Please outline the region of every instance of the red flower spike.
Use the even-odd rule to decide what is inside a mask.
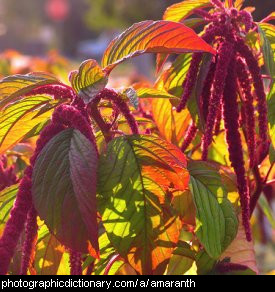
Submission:
[[[181,151],[184,152],[185,152],[185,151],[188,147],[192,141],[195,137],[198,129],[197,128],[194,122],[192,122],[189,126],[187,130],[186,134],[184,138],[183,143],[181,147]]]
[[[183,85],[184,89],[179,105],[177,107],[177,112],[178,112],[182,111],[185,107],[190,96],[191,96],[192,92],[193,89],[196,82],[198,72],[200,63],[202,59],[203,54],[201,53],[194,53],[192,58],[188,72],[185,80]]]
[[[236,63],[237,75],[241,89],[242,94],[245,100],[244,101],[244,114],[243,112],[244,118],[246,135],[249,155],[250,161],[250,165],[251,169],[254,166],[255,158],[256,141],[255,132],[255,126],[254,111],[253,102],[252,87],[251,89],[249,74],[246,69],[246,65],[245,64],[241,58],[238,58]]]
[[[82,275],[82,260],[81,253],[77,252],[78,251],[69,250],[70,258],[70,274],[73,275]]]
[[[27,217],[27,219],[25,229],[25,239],[22,250],[21,269],[20,274],[22,275],[26,275],[28,270],[28,269],[32,263],[33,258],[37,239],[37,233],[38,229],[37,220],[37,213],[33,206],[29,211]]]
[[[226,140],[228,145],[229,153],[229,157],[231,164],[234,169],[237,179],[238,192],[239,192],[242,211],[242,218],[247,240],[251,242],[252,238],[250,224],[249,220],[250,216],[250,199],[247,181],[245,174],[244,161],[243,157],[241,137],[238,129],[239,127],[238,121],[239,117],[237,99],[237,79],[236,72],[235,61],[233,58],[228,68],[228,74],[226,80],[223,97],[223,114],[225,126],[226,134]]]
[[[211,90],[214,77],[216,64],[213,61],[210,66],[210,68],[205,80],[203,87],[202,93],[200,98],[201,102],[201,106],[204,120],[206,121],[207,119],[209,102],[211,94]]]
[[[73,90],[69,87],[65,85],[59,84],[49,84],[51,85],[46,85],[40,86],[32,90],[25,95],[26,96],[37,95],[41,95],[45,94],[48,95],[53,96],[54,99],[68,99],[73,100],[76,96]]]
[[[214,127],[214,133],[217,137],[218,133],[219,135],[221,123],[222,118],[222,114],[221,107],[219,107],[217,111],[217,114]]]
[[[218,110],[221,104],[222,97],[226,78],[229,64],[232,54],[233,50],[233,46],[230,42],[225,42],[221,44],[219,49],[217,62],[216,69],[213,82],[212,93],[209,104],[209,110],[206,123],[206,127],[204,136],[202,140],[202,160],[207,160],[208,148],[212,141],[213,134],[213,130]]]
[[[236,49],[245,60],[247,65],[253,81],[253,85],[256,93],[258,105],[259,121],[259,133],[263,147],[263,153],[265,153],[267,148],[269,147],[268,134],[267,108],[266,97],[264,90],[263,82],[257,60],[256,59],[253,54],[249,48],[245,43],[243,39],[238,38],[236,42]]]

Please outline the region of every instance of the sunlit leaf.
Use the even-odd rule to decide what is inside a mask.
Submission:
[[[183,20],[192,14],[193,14],[194,10],[196,9],[210,7],[211,5],[210,0],[186,0],[179,3],[174,4],[167,8],[163,16],[163,19],[172,21],[179,22]]]
[[[4,152],[12,147],[17,143],[22,140],[25,136],[30,131],[37,125],[46,121],[51,115],[53,106],[48,106],[52,103],[55,104],[51,97],[44,95],[37,95],[35,96],[31,96],[17,101],[11,104],[4,109],[4,111],[0,112],[0,154],[4,153]],[[47,108],[47,111],[45,111],[40,114],[42,108]]]
[[[146,53],[181,53],[197,51],[207,52],[215,54],[215,52],[210,45],[209,45],[196,35],[194,31],[180,23],[177,23],[169,21],[153,21],[149,20],[134,24],[111,42],[105,52],[102,59],[102,66],[106,72],[110,72],[114,66],[127,59]]]
[[[47,225],[42,225],[38,232],[38,239],[36,248],[35,261],[35,269],[38,275],[57,275],[61,268],[62,263],[63,263],[62,259],[65,251],[65,247],[61,245],[61,244],[55,237],[55,236],[50,233],[46,226]],[[63,274],[69,274],[68,270],[69,266],[64,265],[63,270]]]
[[[108,79],[105,74],[95,60],[91,59],[83,62],[80,66],[78,71],[72,71],[70,74],[70,81],[73,88],[79,96],[83,99],[85,103],[89,103],[96,95],[98,93],[107,85]]]
[[[189,68],[192,55],[190,54],[185,54],[178,56],[174,62],[172,63],[171,67],[163,72],[158,79],[155,85],[157,89],[169,92],[169,93],[178,97],[181,97],[183,91],[182,86],[184,80],[187,72]]]
[[[241,10],[242,7],[245,1],[246,0],[235,0],[234,5],[234,6],[237,10]]]
[[[151,274],[160,265],[170,257],[174,246],[178,239],[179,233],[177,221],[170,206],[165,203],[168,187],[185,189],[188,182],[188,174],[185,168],[185,156],[174,146],[158,137],[145,136],[127,136],[114,139],[108,145],[107,153],[101,157],[99,167],[99,179],[98,188],[100,207],[103,223],[111,242],[122,257],[127,257],[131,265],[142,274]]]
[[[0,110],[8,104],[16,100],[33,89],[39,86],[49,84],[56,84],[60,83],[54,76],[44,73],[32,73],[25,75],[17,75],[9,76],[5,78],[0,81]]]
[[[195,207],[192,196],[190,190],[186,190],[186,191],[174,197],[172,202],[173,206],[178,213],[182,221],[186,224],[194,225],[195,227]]]
[[[258,274],[258,270],[255,257],[255,253],[254,249],[253,242],[248,242],[246,239],[245,231],[243,225],[241,221],[241,216],[239,216],[239,226],[237,235],[233,242],[232,242],[221,256],[221,260],[225,258],[230,258],[231,263],[235,263],[243,265],[248,267],[253,271]]]
[[[9,217],[10,211],[12,207],[18,191],[18,184],[14,185],[13,185],[4,189],[0,192],[0,236],[2,232],[2,230],[6,222]]]
[[[275,78],[275,26],[271,24],[265,23],[258,23],[258,29],[260,36],[260,42],[264,58],[264,61],[267,72],[272,78]]]
[[[124,263],[117,271],[115,274],[116,275],[137,275],[136,271],[127,263]]]
[[[152,99],[152,112],[154,120],[159,131],[161,136],[170,142],[176,145],[180,145],[180,144],[184,137],[184,133],[185,133],[189,125],[191,117],[187,108],[180,113],[176,112],[176,110],[171,104],[169,100],[164,98]]]
[[[97,158],[96,150],[90,141],[82,134],[78,130],[68,129],[63,131],[51,139],[43,149],[38,157],[34,167],[32,191],[33,201],[36,209],[39,215],[45,222],[49,229],[61,243],[77,251],[84,252],[88,251],[94,256],[98,255],[96,203],[96,180]]]
[[[190,173],[190,188],[193,195],[194,201],[196,208],[196,234],[202,244],[207,252],[212,258],[217,259],[228,246],[236,236],[238,228],[238,220],[234,209],[227,197],[227,193],[222,184],[221,177],[215,168],[204,162],[197,162],[193,161],[188,164],[188,168]]]
[[[174,99],[178,99],[176,96],[172,95],[165,91],[163,91],[153,88],[146,88],[142,87],[144,88],[138,88],[136,91],[137,96],[140,98],[163,98]]]
[[[195,252],[191,250],[190,246],[186,243],[184,242],[180,242],[180,246],[177,247],[174,251],[167,268],[167,275],[182,275],[186,272],[191,268],[193,263],[195,260]]]

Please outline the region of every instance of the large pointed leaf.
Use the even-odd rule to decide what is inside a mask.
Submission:
[[[105,67],[105,72],[110,72],[114,66],[127,59],[146,53],[181,53],[197,51],[207,52],[215,54],[214,49],[195,34],[193,30],[180,23],[177,23],[169,21],[155,21],[147,20],[133,25],[116,38],[110,43],[103,56],[102,61],[102,67]]]
[[[0,81],[0,109],[19,98],[33,89],[39,86],[49,84],[55,84],[60,83],[54,76],[44,73],[32,73],[25,75],[17,75],[9,76],[5,78]]]
[[[163,19],[172,21],[179,22],[183,20],[192,14],[193,14],[194,10],[199,8],[203,8],[211,6],[210,1],[211,0],[186,0],[179,3],[174,4],[167,8],[163,16]]]
[[[151,136],[135,136],[120,137],[111,141],[108,146],[107,153],[101,157],[99,167],[99,179],[98,188],[100,207],[103,223],[111,242],[121,256],[127,257],[131,265],[142,274],[151,274],[170,257],[174,246],[178,239],[179,231],[176,218],[172,213],[171,205],[166,203],[166,192],[169,187],[182,189],[186,188],[188,181],[188,173],[185,168],[185,157],[175,146],[159,138]]]
[[[207,252],[212,258],[217,259],[228,246],[236,236],[238,228],[238,222],[235,211],[232,204],[227,198],[227,192],[224,187],[219,173],[215,168],[204,162],[197,162],[193,161],[188,164],[188,168],[190,172],[190,188],[193,195],[194,201],[196,208],[196,234]]]
[[[0,154],[4,153],[4,152],[12,147],[17,143],[23,139],[25,135],[37,125],[47,120],[51,116],[52,112],[52,108],[56,102],[51,97],[44,95],[38,95],[34,96],[30,96],[20,100],[18,100],[5,108],[4,111],[0,112]]]
[[[233,242],[231,243],[221,256],[221,260],[226,258],[230,258],[230,261],[233,263],[240,264],[246,266],[252,270],[256,273],[258,273],[259,272],[257,267],[253,242],[248,242],[246,239],[245,231],[243,225],[241,221],[241,216],[239,216],[239,220],[240,222],[237,235]]]
[[[157,126],[162,137],[176,145],[179,145],[183,139],[185,133],[190,123],[191,117],[187,109],[186,109],[180,113],[176,112],[176,110],[171,104],[169,100],[163,98],[160,98],[152,100],[152,112],[154,120]]]
[[[176,96],[172,95],[165,91],[163,91],[153,88],[146,87],[142,87],[137,89],[136,88],[136,93],[139,98],[163,98],[174,99],[178,99]]]
[[[77,130],[71,129],[66,129],[51,139],[43,149],[38,157],[34,167],[32,193],[34,205],[39,215],[45,222],[49,229],[57,238],[60,242],[77,251],[84,252],[88,251],[96,257],[98,253],[96,203],[96,182],[97,154],[96,150],[89,140]]]
[[[70,81],[73,88],[79,96],[83,99],[85,103],[89,103],[95,96],[99,92],[106,86],[108,80],[101,68],[95,60],[91,59],[83,62],[80,66],[78,71],[71,72],[70,77]]]

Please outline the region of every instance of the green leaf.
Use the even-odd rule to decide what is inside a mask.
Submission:
[[[18,184],[16,184],[2,190],[0,193],[0,234],[6,222],[9,217],[10,211],[12,207],[18,191]]]
[[[274,79],[275,77],[275,26],[271,24],[265,23],[258,23],[258,29],[260,37],[260,44],[262,49],[264,60],[265,66],[268,74]]]
[[[167,92],[180,98],[183,92],[182,85],[190,65],[190,63],[192,56],[191,54],[184,54],[179,56],[178,56],[174,62],[172,63],[171,67],[164,71],[160,76],[156,82],[155,86],[158,90],[167,91]]]
[[[55,77],[46,73],[32,73],[25,75],[17,75],[9,76],[5,78],[0,81],[0,110],[8,104],[18,99],[35,88],[39,86],[50,84],[56,84],[60,83]]]
[[[274,144],[270,144],[269,153],[269,158],[270,164],[273,164],[275,161],[275,149],[273,145]]]
[[[168,93],[169,92],[159,90],[154,88],[143,87],[141,88],[136,89],[136,93],[139,98],[160,98],[177,99],[177,100],[179,99],[175,96]]]
[[[200,275],[206,275],[210,273],[213,269],[216,263],[216,260],[215,260],[209,256],[207,252],[205,250],[201,250],[196,256],[197,274]]]
[[[195,252],[191,250],[190,246],[186,243],[184,242],[180,242],[179,246],[176,248],[169,262],[167,270],[167,275],[184,275],[184,273],[188,271],[192,266],[192,265],[195,260]]]
[[[50,96],[44,95],[38,95],[34,96],[30,96],[20,100],[18,100],[11,104],[6,107],[0,114],[0,155],[12,147],[24,138],[35,126],[48,120],[52,113],[52,108],[55,102]],[[49,108],[46,106],[53,104]],[[44,112],[41,109],[46,108]]]
[[[212,53],[210,54],[215,54],[215,50],[198,36],[196,34],[193,30],[180,23],[169,21],[157,21],[147,20],[133,25],[112,41],[104,53],[102,60],[102,67],[104,67],[105,72],[109,73],[116,65],[127,59],[146,53],[175,53],[179,54],[181,53],[199,51]]]
[[[238,221],[233,206],[227,198],[227,193],[223,185],[219,172],[212,166],[205,162],[201,162],[191,161],[188,165],[188,169],[190,173],[190,187],[196,208],[196,234],[202,244],[207,252],[212,258],[217,259],[232,241],[236,236],[238,228]]]
[[[78,130],[72,129],[66,129],[55,136],[48,142],[39,155],[34,167],[32,190],[33,201],[36,209],[39,215],[45,222],[50,231],[54,234],[61,243],[72,249],[85,253],[89,251],[95,258],[98,254],[98,240],[96,205],[96,183],[97,153],[92,143],[82,134]]]
[[[177,241],[179,233],[177,221],[170,204],[166,204],[166,191],[171,187],[185,189],[188,183],[188,174],[185,168],[185,156],[173,145],[157,137],[144,135],[134,135],[116,138],[108,144],[107,153],[100,158],[99,169],[98,195],[103,224],[111,242],[122,257],[127,257],[131,265],[142,274],[150,274],[168,259],[172,253],[173,247]]]
[[[54,235],[52,235],[44,223],[38,230],[38,238],[36,248],[35,259],[34,263],[35,265],[35,269],[38,275],[48,275],[69,274],[69,266],[66,262],[65,256],[65,249],[57,239]]]
[[[195,9],[199,9],[212,6],[211,5],[210,0],[186,0],[179,3],[174,4],[167,8],[163,16],[163,19],[172,21],[179,22],[183,20],[192,14],[193,14]]]
[[[103,71],[96,61],[92,59],[83,62],[80,66],[78,71],[72,71],[69,78],[73,88],[78,95],[83,99],[86,104],[90,102],[102,89],[104,89],[108,81],[108,79]]]

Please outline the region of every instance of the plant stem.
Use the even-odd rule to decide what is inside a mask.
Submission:
[[[106,123],[102,117],[100,112],[98,109],[97,104],[92,104],[90,108],[90,112],[91,116],[100,129],[105,139],[106,143],[110,142],[112,139],[112,134],[110,131],[110,125]]]

